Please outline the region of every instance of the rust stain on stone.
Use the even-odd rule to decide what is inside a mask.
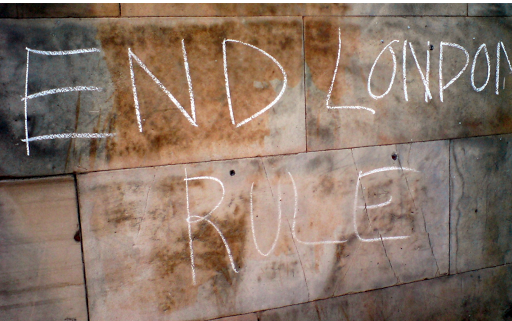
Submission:
[[[271,20],[245,21],[229,19],[217,20],[212,19],[205,23],[159,23],[117,22],[109,21],[98,26],[98,35],[116,91],[114,102],[114,112],[111,131],[118,133],[116,139],[109,139],[106,147],[109,161],[112,166],[126,166],[129,158],[135,163],[146,165],[159,163],[163,160],[168,163],[204,159],[211,159],[223,149],[235,150],[237,146],[264,146],[264,140],[271,132],[269,125],[270,110],[239,128],[231,124],[225,87],[223,67],[222,42],[226,37],[246,42],[263,49],[280,61],[288,74],[289,88],[301,82],[301,51],[302,39],[296,31],[301,27],[300,20]],[[257,112],[275,99],[282,85],[282,75],[278,67],[267,57],[253,49],[240,44],[228,42],[226,46],[230,88],[235,119],[237,123]],[[128,47],[137,56],[191,115],[191,107],[182,51],[181,39],[185,42],[194,94],[198,127],[194,127],[138,64],[133,60],[133,67],[140,108],[143,132],[139,133],[135,111],[128,55]],[[201,155],[193,155],[198,150],[202,151]]]
[[[348,21],[344,21],[343,25],[334,20],[308,20],[305,30],[305,40],[306,63],[308,65],[311,79],[316,87],[327,94],[329,90],[335,70],[339,44],[338,37],[338,28],[341,27],[341,55],[338,67],[338,72],[330,100],[333,105],[339,104],[342,97],[351,94],[346,90],[351,90],[351,86],[347,83],[343,74],[348,71],[349,73],[353,72],[350,58],[347,54],[354,55],[361,50],[361,40],[360,42],[361,31],[360,26],[349,24]],[[362,72],[361,70],[361,77],[365,77]]]

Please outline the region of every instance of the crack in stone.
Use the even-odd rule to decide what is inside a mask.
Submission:
[[[440,275],[440,271],[437,259],[436,258],[433,249],[429,231],[428,230],[425,217],[423,211],[416,206],[415,200],[411,191],[407,176],[404,172],[403,169],[401,162],[400,157],[398,157],[398,161],[399,165],[402,170],[402,174],[404,177],[408,190],[409,194],[411,197],[415,210],[420,212],[423,218],[424,228],[427,235],[428,240],[431,251],[432,257],[433,257],[436,264],[436,272],[435,276]],[[396,146],[395,144],[395,149],[397,149]],[[410,154],[410,149],[409,152]]]
[[[317,311],[318,320],[321,321],[321,318],[319,310],[317,305],[316,302],[313,302],[313,303],[315,307],[316,313]]]
[[[389,257],[388,256],[387,251],[384,244],[381,234],[379,232],[379,238],[380,236],[382,246],[384,250],[384,253],[387,259],[391,269],[394,275],[397,280],[397,284],[401,283],[401,281],[395,271]]]
[[[135,237],[134,243],[135,245],[135,240],[137,240],[139,236],[142,224],[145,219],[147,212],[147,207],[150,193],[156,177],[156,172],[153,176],[153,178],[149,186],[146,196],[145,207],[144,205],[143,215],[140,221],[136,238]]]
[[[296,245],[295,240],[293,236],[293,232],[290,224],[288,219],[286,219],[288,225],[291,233],[292,233],[292,237],[291,238],[295,248],[303,274],[304,279],[307,291],[307,301],[311,300],[310,299],[309,287],[307,281],[304,268],[302,262],[300,255],[300,254]]]
[[[264,170],[266,179],[270,189],[273,201],[274,199],[275,201],[274,194],[272,188],[272,186],[268,177],[267,171],[264,163],[263,160],[260,159],[260,162]]]
[[[384,250],[384,253],[387,259],[391,269],[394,275],[397,280],[397,283],[401,283],[401,281],[397,275],[388,256],[386,248],[385,248],[381,233],[380,232],[377,227],[377,232],[379,235],[380,240]],[[364,208],[366,215],[370,227],[373,231],[373,229],[370,218],[368,213],[366,199],[365,200]],[[356,171],[359,173],[355,159],[353,155],[353,151],[351,148],[352,159],[353,157],[354,166],[356,167]],[[364,199],[364,188],[362,183],[360,182],[361,193],[362,194]]]
[[[458,201],[457,200],[457,205],[456,207],[458,215],[457,216],[457,220],[455,230],[455,243],[456,247],[455,254],[455,271],[457,274],[458,268],[458,261],[459,239],[458,234],[459,230],[459,226],[462,210],[461,212],[460,205],[460,200],[463,198],[465,189],[465,184],[461,171],[459,167],[455,150],[451,149],[453,150],[453,157],[455,165],[455,168],[462,182],[462,192],[460,197]],[[449,175],[452,175],[450,171]],[[451,180],[451,176],[450,177],[450,182]]]

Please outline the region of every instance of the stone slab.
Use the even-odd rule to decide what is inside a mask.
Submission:
[[[467,4],[457,4],[368,4],[350,3],[346,4],[286,3],[277,4],[265,3],[249,3],[239,4],[231,3],[215,4],[211,3],[195,4],[188,3],[166,4],[161,3],[157,4],[148,4],[127,3],[121,4],[122,16],[136,16],[140,17],[149,16],[192,16],[196,17],[219,16],[313,16],[322,15],[345,16],[458,16],[467,16]]]
[[[468,3],[468,15],[471,16],[512,16],[512,4],[508,3],[501,3],[497,4],[487,3]]]
[[[496,95],[496,80],[497,44],[502,42],[509,58],[512,51],[511,20],[506,18],[445,18],[435,17],[423,18],[383,17],[367,18],[305,17],[305,38],[308,151],[455,138],[508,133],[512,132],[512,109],[508,108],[512,89],[510,83],[512,74],[502,49],[500,51],[500,73],[498,81],[498,95]],[[440,82],[440,42],[460,45],[468,51],[468,64],[459,78],[449,84],[465,66],[466,58],[464,51],[451,45],[443,45],[442,78]],[[428,87],[432,97],[425,103],[426,63],[427,56],[430,62]],[[480,51],[474,67],[474,85],[471,76],[475,54],[484,42],[489,55],[489,70],[484,49]],[[403,48],[406,40],[406,67],[407,101],[404,93]],[[412,46],[424,77],[422,78],[412,53]],[[443,102],[441,96],[440,83],[443,88]]]
[[[455,273],[503,264],[512,262],[512,203],[510,199],[512,192],[512,135],[504,135],[455,140],[452,142],[451,151],[450,173],[452,177],[451,184],[451,256],[450,263],[451,273]]]
[[[153,3],[149,4],[131,3],[121,3],[122,16],[136,16],[140,17],[149,16],[163,16],[176,17],[191,16],[195,17],[234,16],[302,16],[304,12],[305,4],[283,4],[261,3],[173,3]]]
[[[67,18],[65,17],[80,18],[107,17],[116,17],[120,16],[120,5],[115,3],[57,3],[36,4],[32,3],[26,3],[22,4],[17,4],[19,18]]]
[[[17,18],[17,11],[16,4],[12,4],[8,3],[10,4],[0,4],[0,18]]]
[[[78,233],[78,219],[75,188],[73,177],[62,177],[34,180],[0,181],[0,320],[88,320],[86,304],[80,237]]]
[[[403,283],[448,274],[448,141],[423,143],[257,158],[81,174],[78,179],[84,242],[84,251],[91,320],[109,320],[114,318],[192,320],[230,316]]]
[[[19,20],[1,20],[0,36],[7,44],[0,49],[2,64],[0,96],[3,96],[0,176],[43,175],[226,159],[293,153],[305,151],[305,107],[303,87],[302,24],[300,18],[187,18]],[[96,48],[86,53],[53,55],[31,52],[27,77],[27,47],[35,50],[62,51]],[[223,63],[223,42],[225,38],[236,40],[226,42],[226,61],[232,112],[229,107]],[[25,127],[30,138],[52,138],[29,141],[30,157],[27,152]],[[28,78],[27,122],[25,126],[25,86]],[[73,134],[92,134],[81,138],[66,138]],[[65,92],[49,91],[56,88],[67,88]],[[276,60],[286,74],[286,80],[279,66],[272,59]],[[42,92],[49,95],[32,96]],[[195,100],[193,112],[191,96]],[[131,79],[132,69],[135,87]]]
[[[509,265],[430,280],[392,287],[384,289],[355,294],[261,312],[258,315],[260,321],[295,320],[343,321],[356,320],[508,320],[511,316],[512,307],[510,303],[512,299],[512,268]]]
[[[328,15],[337,16],[467,16],[467,5],[462,3],[454,4],[446,4],[396,3],[392,4],[374,3],[370,4],[354,3],[323,4],[310,3],[306,4],[305,13],[306,16]]]

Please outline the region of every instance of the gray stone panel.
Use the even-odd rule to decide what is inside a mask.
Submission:
[[[306,4],[306,15],[314,16],[321,15],[344,16],[467,16],[467,5],[462,3],[456,4],[438,4],[404,3],[395,3],[391,4],[377,3],[368,4],[358,3],[318,4],[314,3]]]
[[[512,203],[510,199],[512,192],[512,135],[507,135],[456,140],[452,141],[450,173],[452,177],[451,198],[451,273],[455,273],[503,264],[512,262]]]
[[[347,321],[352,320],[476,320],[510,320],[512,308],[510,303],[512,299],[512,268],[508,265],[453,276],[445,277],[398,286],[385,289],[350,295],[267,311],[259,313],[259,321],[293,320]]]
[[[17,11],[16,4],[12,4],[11,3],[7,4],[0,4],[0,18],[16,18],[17,16]]]
[[[398,143],[506,133],[512,132],[512,109],[508,108],[512,89],[510,85],[512,74],[502,47],[500,51],[500,63],[497,95],[496,83],[497,45],[502,41],[508,56],[512,57],[511,19],[502,18],[426,18],[422,17],[414,18],[356,18],[317,17],[305,19],[305,39],[308,151]],[[426,65],[427,53],[430,61],[428,87],[432,97],[425,103]],[[475,63],[473,83],[471,74],[476,53],[482,44],[486,44],[489,57],[489,66],[486,59],[485,49],[481,49]],[[404,90],[403,53],[406,40],[406,73],[407,101]],[[442,81],[440,77],[440,42],[455,44],[443,46]],[[411,46],[415,53],[423,78],[419,71],[412,53]],[[467,66],[459,78],[449,84],[464,68],[467,61]],[[468,53],[468,60],[464,51],[454,45],[461,45]],[[443,88],[443,98],[441,102],[441,83]]]
[[[495,4],[487,3],[468,3],[468,15],[471,16],[512,16],[512,4],[508,3],[499,3]]]

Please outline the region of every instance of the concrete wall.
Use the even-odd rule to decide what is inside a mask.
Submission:
[[[0,320],[512,320],[512,138],[512,28],[511,5],[467,4],[0,4],[0,127]]]

